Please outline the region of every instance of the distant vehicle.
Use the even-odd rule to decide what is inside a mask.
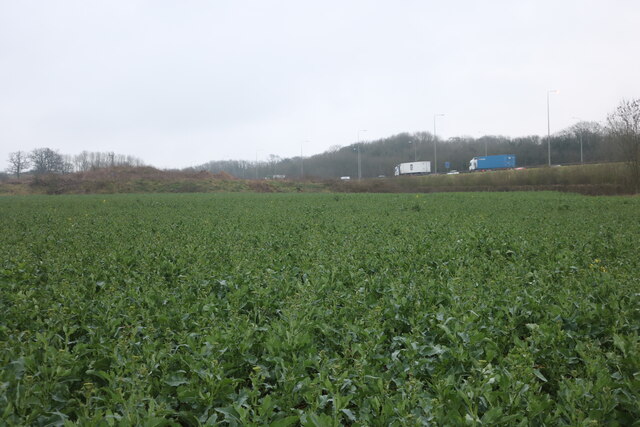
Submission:
[[[385,178],[385,175],[378,175],[378,178]]]
[[[339,180],[350,180],[350,176],[343,176],[339,178],[341,179]]]
[[[449,175],[455,175],[460,173],[456,170],[452,170],[447,173]]]
[[[512,154],[508,154],[506,155],[497,155],[474,157],[470,162],[469,171],[479,171],[492,170],[516,168],[516,156]]]
[[[431,172],[431,165],[430,161],[420,161],[418,162],[414,162],[402,163],[396,166],[395,167],[394,176],[406,175],[411,175],[426,174]]]

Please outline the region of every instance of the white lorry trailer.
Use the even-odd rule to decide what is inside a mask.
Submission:
[[[417,161],[415,162],[401,163],[395,167],[394,176],[406,175],[411,175],[426,174],[431,173],[431,161]]]

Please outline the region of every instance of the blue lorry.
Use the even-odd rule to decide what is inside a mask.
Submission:
[[[502,169],[508,169],[516,167],[516,156],[512,154],[507,154],[505,155],[495,155],[474,157],[470,162],[469,171],[478,171]]]

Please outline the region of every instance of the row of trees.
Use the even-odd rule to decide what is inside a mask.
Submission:
[[[306,158],[296,157],[283,159],[271,154],[267,161],[215,161],[206,163],[193,169],[215,172],[225,172],[240,178],[259,178],[285,175],[290,178],[336,178],[342,176],[358,177],[358,155],[359,151],[362,176],[366,178],[392,175],[395,165],[403,162],[426,160],[431,161],[434,168],[434,150],[437,149],[437,170],[444,173],[447,169],[466,170],[471,159],[477,156],[497,154],[515,154],[518,166],[529,167],[546,165],[549,161],[553,164],[567,164],[613,162],[626,162],[631,169],[634,181],[640,185],[640,98],[629,101],[622,101],[616,110],[607,117],[606,125],[602,126],[596,122],[580,122],[548,138],[536,136],[513,138],[501,136],[484,136],[480,138],[457,137],[444,140],[436,139],[430,132],[403,133],[384,139],[342,147],[334,146],[323,153]]]
[[[215,173],[223,171],[239,178],[259,178],[282,175],[293,178],[307,177],[324,178],[336,178],[342,176],[358,176],[358,151],[360,151],[361,172],[363,177],[390,176],[393,172],[395,165],[404,162],[426,160],[434,162],[434,144],[437,151],[438,164],[437,168],[439,172],[445,172],[447,162],[450,169],[466,170],[471,159],[476,156],[496,154],[516,154],[518,166],[536,166],[546,164],[548,159],[547,148],[547,139],[536,136],[513,138],[501,136],[484,136],[480,138],[464,137],[457,137],[446,140],[436,139],[430,132],[403,133],[379,140],[342,147],[336,145],[323,153],[305,158],[298,157],[282,159],[272,154],[268,160],[255,162],[237,160],[225,161],[212,161],[195,168],[199,170],[207,170]],[[585,162],[598,162],[617,161],[622,159],[622,154],[609,145],[606,130],[595,122],[581,122],[551,137],[551,156],[553,164],[565,164]]]
[[[143,166],[144,164],[141,159],[131,156],[119,154],[112,152],[92,152],[84,151],[77,155],[65,155],[49,148],[37,148],[30,152],[18,151],[10,153],[8,161],[9,165],[7,172],[20,178],[21,174],[28,172],[36,175],[49,174],[61,174],[75,172],[84,172],[104,168],[120,166]]]
[[[624,161],[630,166],[634,181],[640,185],[640,99],[621,102],[615,111],[608,116],[604,127],[595,122],[580,122],[554,135],[549,139],[537,136],[510,138],[502,136],[459,137],[442,140],[436,139],[430,132],[403,133],[380,140],[350,145],[345,147],[333,146],[324,153],[305,158],[300,157],[284,158],[271,154],[267,160],[254,162],[241,160],[221,161],[212,161],[191,169],[209,171],[214,173],[225,172],[239,178],[256,179],[265,177],[284,176],[291,178],[335,178],[343,176],[358,177],[358,162],[363,177],[390,176],[398,163],[419,160],[428,160],[434,163],[434,150],[437,149],[437,170],[442,173],[448,169],[466,170],[471,159],[477,156],[497,154],[515,154],[518,166],[528,167],[548,164],[548,145],[551,149],[551,163],[556,164],[567,164]],[[143,161],[137,158],[109,152],[83,152],[74,156],[63,155],[49,148],[39,148],[30,152],[18,151],[10,154],[8,172],[18,177],[28,171],[34,174],[81,172],[103,168],[121,166],[143,166]]]
[[[616,142],[624,161],[627,163],[636,192],[640,192],[640,99],[622,101],[614,112],[608,116],[607,120],[609,133],[612,140]]]

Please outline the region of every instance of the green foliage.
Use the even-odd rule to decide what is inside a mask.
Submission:
[[[461,193],[428,195],[310,194],[199,194],[0,197],[0,420],[9,425],[269,425],[273,426],[402,425],[632,424],[640,418],[640,310],[638,198],[589,198],[555,193]]]

